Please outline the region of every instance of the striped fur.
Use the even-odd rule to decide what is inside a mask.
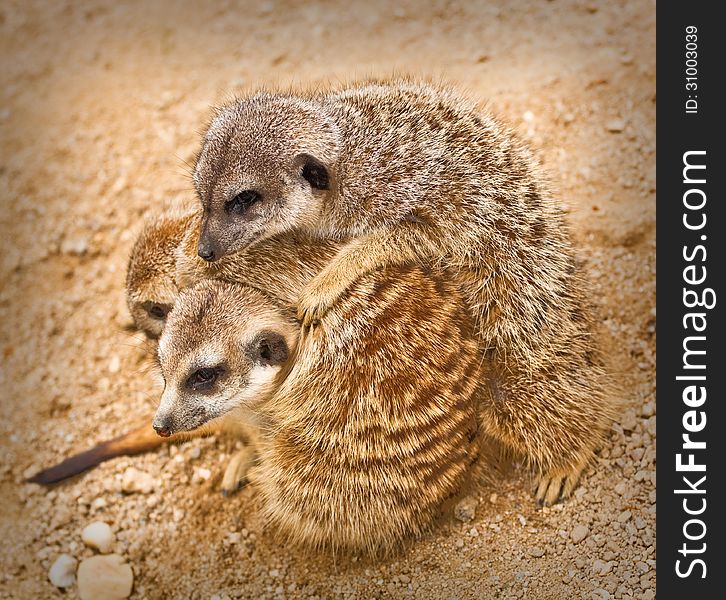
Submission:
[[[261,495],[263,514],[281,535],[295,543],[376,554],[395,548],[400,542],[427,529],[445,501],[463,488],[477,459],[480,443],[478,409],[484,372],[475,333],[458,288],[440,274],[415,266],[400,266],[364,275],[314,329],[305,331],[285,367],[275,377],[273,391],[265,398],[244,401],[227,415],[226,419],[249,419],[260,424],[258,463],[249,475]],[[189,345],[189,332],[196,331],[194,339],[217,340],[217,347],[225,349],[225,364],[234,366],[229,382],[244,381],[245,342],[276,319],[286,337],[293,322],[289,314],[243,286],[206,282],[183,292],[162,337],[160,357],[168,388],[181,379],[177,371],[195,360],[196,344]],[[219,389],[212,396],[198,397],[179,389],[180,410],[196,411],[198,403],[217,404],[217,397],[228,398],[242,392]],[[228,314],[253,316],[229,319]],[[204,303],[203,317],[198,309]]]
[[[387,265],[435,262],[455,273],[474,318],[483,350],[496,365],[491,387],[497,401],[486,408],[488,432],[534,465],[543,476],[538,498],[547,504],[568,495],[610,425],[616,408],[598,344],[596,321],[588,299],[587,284],[575,255],[562,205],[554,198],[534,157],[515,135],[488,112],[450,88],[404,79],[370,81],[328,90],[258,91],[220,108],[206,132],[194,172],[194,182],[204,210],[202,237],[217,257],[232,254],[280,232],[299,231],[322,239],[349,240],[300,295],[297,312],[304,324],[320,319],[361,275]],[[259,191],[261,200],[236,219],[225,208],[233,195],[246,188]],[[328,186],[321,189],[307,181],[302,167],[311,155],[327,169]]]

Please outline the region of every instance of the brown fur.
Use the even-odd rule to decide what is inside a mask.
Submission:
[[[300,234],[293,233],[276,236],[236,254],[214,263],[208,263],[197,256],[196,249],[199,237],[199,224],[201,216],[198,212],[181,213],[173,210],[147,220],[133,248],[127,272],[126,293],[129,309],[136,326],[150,337],[157,338],[163,329],[166,317],[156,318],[148,312],[154,307],[163,307],[166,314],[173,306],[179,291],[204,279],[216,279],[246,284],[259,290],[277,303],[290,307],[295,306],[300,291],[336,254],[340,244],[332,242],[315,242]]]
[[[183,222],[184,234],[175,252],[175,270],[178,289],[184,289],[204,279],[215,279],[236,283],[242,283],[261,292],[278,304],[290,308],[295,307],[301,290],[335,256],[341,244],[330,241],[314,241],[299,233],[282,234],[268,239],[245,250],[213,263],[207,262],[198,257],[196,250],[199,240],[199,226],[202,214],[196,214],[192,223]]]
[[[336,253],[338,245],[332,242],[315,243],[298,234],[284,234],[270,239],[249,249],[212,264],[207,263],[196,255],[200,216],[198,212],[173,209],[158,216],[147,219],[133,247],[126,278],[126,296],[130,313],[137,327],[152,339],[157,339],[163,330],[168,313],[174,305],[181,290],[203,279],[217,279],[246,284],[263,292],[269,298],[281,306],[293,307],[301,289]],[[139,428],[73,456],[35,475],[29,481],[42,484],[54,483],[76,475],[116,456],[135,454],[151,450],[173,439],[159,437],[148,425]],[[229,493],[238,481],[225,481],[222,488]],[[156,317],[150,312],[155,306],[164,310],[163,317]]]
[[[195,226],[195,212],[182,213],[177,210],[171,210],[157,217],[147,219],[133,247],[127,270],[126,287],[126,295],[128,308],[136,326],[150,338],[157,338],[161,333],[168,313],[173,306],[179,291],[176,279],[176,249],[180,245],[187,230]]]
[[[615,410],[596,336],[595,321],[561,206],[554,199],[529,150],[489,114],[452,90],[407,80],[371,82],[330,91],[292,93],[260,92],[220,108],[205,136],[193,176],[204,211],[199,248],[218,258],[237,252],[283,232],[299,231],[321,239],[351,239],[300,295],[299,316],[307,324],[322,318],[360,276],[386,265],[434,261],[455,272],[474,316],[483,352],[495,363],[490,385],[494,400],[485,407],[485,429],[509,448],[530,460],[543,476],[536,497],[547,504],[569,494],[611,422]],[[247,206],[232,201],[245,190],[256,190],[258,199]]]
[[[414,266],[399,266],[364,275],[314,328],[298,339],[298,327],[291,312],[278,308],[255,289],[208,280],[182,293],[160,341],[160,359],[167,386],[155,421],[168,424],[173,434],[221,418],[255,423],[259,426],[257,464],[248,474],[261,495],[263,514],[288,541],[322,547],[374,553],[384,552],[428,527],[445,500],[462,490],[478,457],[481,438],[477,409],[485,374],[471,320],[457,287],[440,274]],[[211,360],[226,366],[214,388],[199,392],[190,391],[188,375]],[[261,368],[256,346],[265,338],[284,339],[290,352],[285,361]]]

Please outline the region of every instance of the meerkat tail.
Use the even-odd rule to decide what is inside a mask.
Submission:
[[[109,459],[121,456],[139,454],[153,450],[172,440],[177,440],[175,436],[168,438],[162,438],[151,428],[151,419],[146,419],[144,424],[108,441],[103,442],[87,450],[72,456],[49,468],[41,471],[29,478],[28,482],[46,485],[53,484],[86,471]]]

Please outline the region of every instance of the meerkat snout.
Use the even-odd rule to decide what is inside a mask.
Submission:
[[[153,424],[153,428],[160,437],[170,437],[172,431],[172,427],[169,419],[164,416],[161,416],[157,414],[154,419]]]
[[[203,259],[208,262],[213,262],[216,260],[218,253],[214,248],[209,240],[205,237],[201,238],[198,247],[198,255]]]
[[[277,375],[288,360],[297,340],[297,327],[292,318],[288,318],[261,293],[242,285],[216,281],[203,281],[181,293],[174,308],[169,315],[159,343],[159,359],[165,386],[153,424],[154,429],[163,437],[185,431],[191,431],[236,411],[246,409],[271,394]]]

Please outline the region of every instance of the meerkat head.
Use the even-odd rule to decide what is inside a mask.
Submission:
[[[249,98],[232,103],[219,111],[205,134],[193,174],[194,183],[203,207],[203,216],[197,254],[205,260],[213,261],[273,235],[314,224],[319,218],[326,195],[332,190],[339,143],[339,132],[333,120],[326,116],[320,107],[304,99],[279,95],[258,94]]]
[[[297,342],[298,328],[293,318],[286,316],[258,291],[238,284],[207,280],[181,292],[160,339],[158,352],[165,388],[152,426],[163,437],[183,431],[190,431],[228,414],[253,408],[255,404],[268,398],[274,392],[277,375],[287,361]]]
[[[175,281],[176,263],[176,250],[187,230],[194,222],[195,214],[170,211],[158,217],[148,221],[134,244],[129,263],[126,281],[126,294],[128,308],[136,326],[151,338],[158,338],[162,331],[168,314],[173,306],[179,291]]]

